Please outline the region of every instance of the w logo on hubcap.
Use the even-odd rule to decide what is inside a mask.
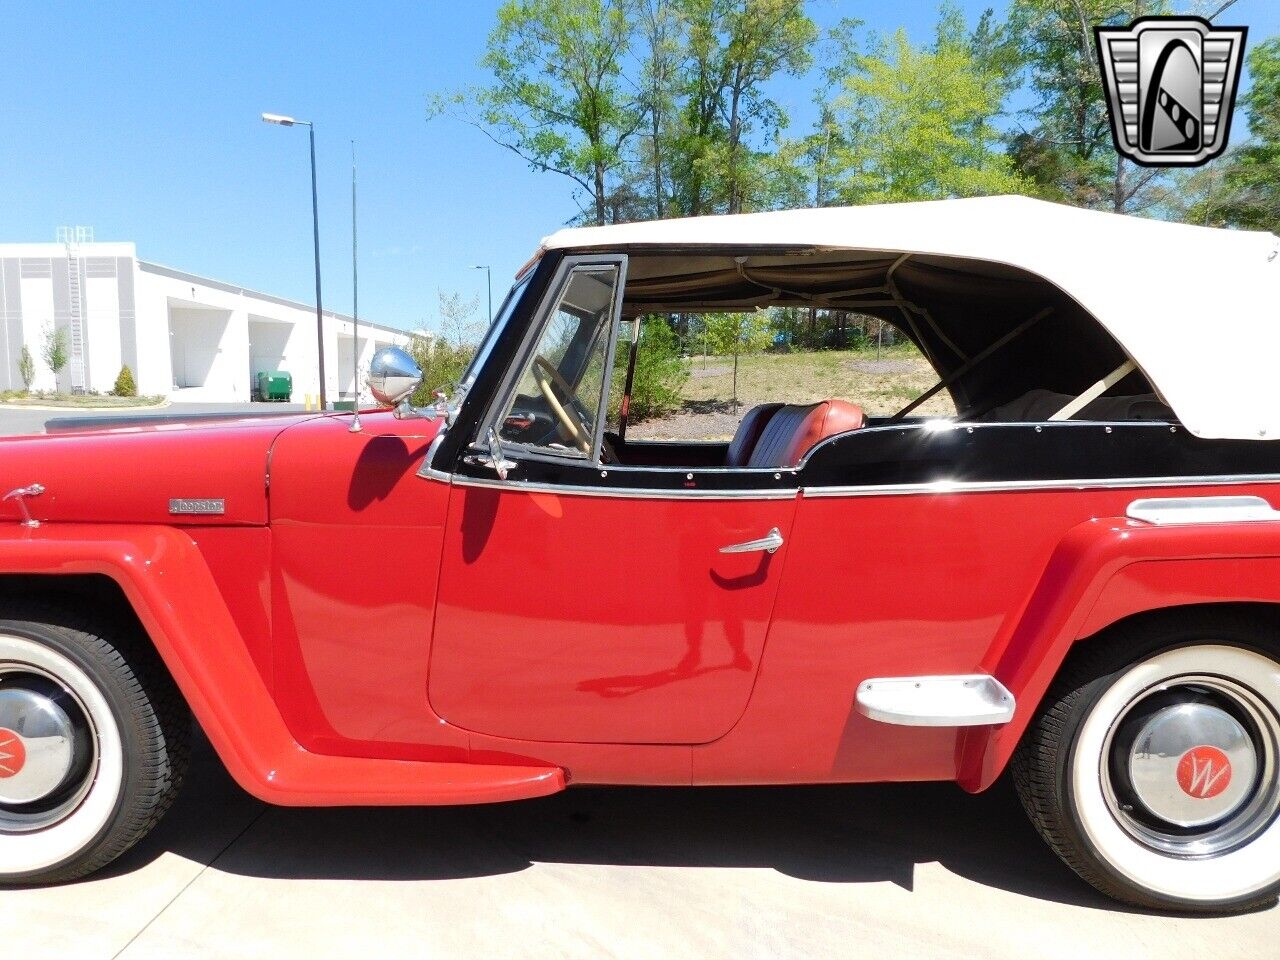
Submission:
[[[1208,799],[1220,795],[1231,784],[1231,762],[1224,752],[1217,747],[1202,745],[1189,750],[1181,757],[1177,769],[1177,779],[1180,787],[1187,795],[1197,799]]]
[[[6,778],[14,776],[22,770],[26,760],[25,748],[21,739],[16,733],[6,728],[0,728],[0,778]]]

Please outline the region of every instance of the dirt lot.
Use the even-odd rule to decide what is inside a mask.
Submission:
[[[913,347],[903,346],[884,349],[877,359],[876,350],[770,353],[739,357],[735,402],[733,357],[699,355],[690,359],[690,376],[683,389],[683,409],[674,415],[629,426],[628,435],[634,439],[730,439],[743,413],[759,403],[773,401],[804,403],[835,397],[858,403],[871,415],[892,414],[935,383],[937,375]],[[945,391],[919,408],[921,415],[954,415],[954,409]]]

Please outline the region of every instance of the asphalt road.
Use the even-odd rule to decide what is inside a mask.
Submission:
[[[1189,918],[1132,912],[1097,895],[1064,868],[1034,834],[1007,785],[975,798],[947,784],[784,788],[579,788],[542,800],[465,808],[293,809],[267,807],[239,791],[203,744],[182,795],[159,829],[100,877],[61,887],[3,891],[5,955],[50,960],[331,957],[534,958],[785,958],[895,958],[1253,960],[1276,956],[1280,910],[1229,918]]]
[[[0,406],[0,435],[42,433],[47,420],[65,418],[137,416],[170,416],[178,414],[279,412],[304,409],[301,404],[285,404],[281,403],[263,404],[232,403],[220,404],[191,403],[174,403],[163,407],[124,411],[117,410],[35,409],[12,406]]]

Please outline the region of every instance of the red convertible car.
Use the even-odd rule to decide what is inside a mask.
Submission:
[[[1142,221],[1012,197],[758,214],[565,230],[550,237],[519,276],[460,385],[429,410],[408,404],[421,374],[397,348],[379,353],[368,382],[391,412],[50,424],[46,435],[0,440],[0,880],[60,882],[98,870],[144,836],[171,803],[183,774],[192,715],[233,777],[254,796],[281,805],[471,804],[543,796],[576,784],[706,785],[947,781],[981,792],[1008,770],[1037,829],[1072,870],[1107,894],[1146,907],[1209,912],[1250,908],[1274,899],[1280,876],[1280,392],[1275,389],[1280,273],[1275,236]],[[887,416],[866,415],[854,396],[795,404],[785,393],[746,412],[729,442],[646,441],[627,431],[633,374],[645,351],[641,317],[793,306],[856,311],[897,327],[931,363],[954,417],[919,416],[916,400]]]

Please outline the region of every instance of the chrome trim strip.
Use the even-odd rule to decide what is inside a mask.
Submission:
[[[1009,492],[1051,489],[1075,490],[1098,489],[1121,489],[1151,487],[1184,487],[1242,485],[1280,482],[1280,474],[1249,475],[1076,479],[1025,481],[939,481],[915,484],[817,487],[805,486],[801,488],[805,498],[893,495],[936,495],[979,492]]]
[[[874,721],[897,725],[928,727],[954,727],[1005,724],[1013,718],[1016,698],[998,679],[986,674],[882,677],[867,679],[859,685],[856,696],[856,710]]]
[[[462,486],[510,489],[516,491],[638,499],[789,499],[802,492],[806,499],[841,497],[938,495],[983,492],[1016,492],[1050,489],[1072,490],[1245,485],[1257,483],[1280,483],[1280,475],[1140,478],[1081,480],[976,482],[965,483],[945,481],[924,484],[878,485],[839,487],[805,487],[785,489],[685,490],[568,485],[522,481],[499,481],[453,475],[424,467],[417,476]]]
[[[775,500],[794,499],[798,494],[798,489],[706,490],[695,489],[679,490],[667,490],[647,488],[601,487],[591,487],[510,480],[506,482],[454,475],[451,479],[453,485],[463,487],[499,488],[513,492],[546,493],[631,499],[738,499]]]
[[[1218,497],[1182,497],[1138,499],[1129,504],[1126,514],[1129,518],[1156,525],[1232,523],[1243,522],[1272,522],[1280,520],[1280,511],[1276,511],[1266,499],[1255,496],[1222,496]]]
[[[448,425],[442,425],[439,431],[429,446],[425,458],[416,476],[438,480],[448,483],[452,482],[452,473],[435,469],[432,465],[435,457],[444,440],[449,428]]]

